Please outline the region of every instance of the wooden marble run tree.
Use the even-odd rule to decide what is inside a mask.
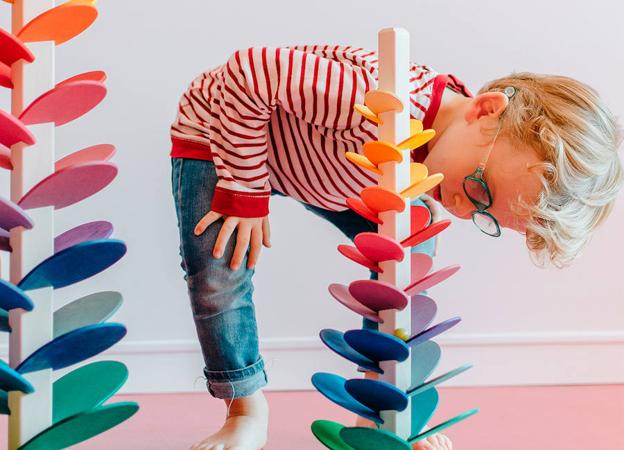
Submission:
[[[430,327],[437,310],[436,303],[423,292],[448,278],[459,270],[459,266],[450,266],[431,273],[433,259],[425,253],[411,253],[411,248],[435,236],[449,226],[449,220],[431,223],[429,211],[425,207],[411,205],[411,201],[439,184],[443,178],[442,174],[429,175],[426,165],[410,162],[410,151],[423,145],[436,135],[434,130],[424,130],[421,121],[409,119],[409,35],[404,29],[385,29],[379,32],[379,89],[366,92],[364,105],[356,105],[355,109],[367,119],[377,124],[379,140],[366,143],[362,149],[363,154],[350,152],[345,156],[353,163],[378,175],[379,184],[361,190],[360,197],[347,199],[349,207],[364,217],[378,224],[378,233],[364,232],[355,237],[354,246],[342,245],[337,249],[349,259],[379,274],[377,280],[356,280],[347,285],[335,284],[329,285],[329,292],[335,299],[354,312],[378,324],[378,330],[356,329],[343,332],[326,328],[319,334],[327,347],[374,376],[347,380],[335,374],[319,372],[312,377],[313,385],[327,398],[344,408],[375,423],[376,427],[347,427],[331,421],[319,420],[312,424],[313,434],[328,448],[338,450],[409,450],[414,443],[467,418],[479,410],[473,409],[424,431],[437,407],[439,399],[435,386],[469,369],[467,365],[430,379],[441,357],[441,348],[432,339],[456,325],[461,318],[449,319]]]
[[[93,23],[98,14],[94,0],[74,0],[55,6],[54,0],[12,0],[12,34],[0,28],[0,86],[11,90],[11,113],[0,110],[0,167],[11,171],[10,200],[0,196],[0,248],[10,252],[10,281],[0,280],[0,330],[9,333],[9,364],[0,361],[0,412],[9,415],[8,450],[62,449],[90,438],[124,421],[138,410],[135,402],[104,403],[126,382],[128,371],[124,364],[114,361],[101,361],[83,365],[59,378],[52,372],[84,361],[116,344],[127,333],[124,324],[105,322],[122,304],[121,294],[109,291],[98,292],[73,301],[60,308],[55,307],[55,291],[93,276],[117,262],[127,252],[123,241],[111,238],[112,224],[104,220],[81,224],[55,236],[54,212],[85,199],[106,187],[117,175],[117,167],[109,161],[116,149],[111,144],[96,145],[77,151],[59,160],[55,159],[55,129],[84,115],[104,99],[106,73],[99,71],[82,73],[59,83],[55,83],[55,47],[77,36]]]

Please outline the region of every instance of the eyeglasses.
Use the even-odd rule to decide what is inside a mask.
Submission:
[[[472,214],[473,223],[484,233],[493,237],[499,237],[501,234],[501,228],[496,218],[486,210],[491,207],[493,200],[492,194],[484,177],[485,168],[490,155],[500,131],[500,123],[495,136],[487,152],[477,168],[472,174],[465,177],[463,183],[463,188],[466,195],[476,209]],[[510,100],[515,94],[517,90],[513,87],[507,87],[502,91]]]

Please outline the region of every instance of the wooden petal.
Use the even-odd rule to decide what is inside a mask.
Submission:
[[[423,131],[423,132],[411,135],[411,136],[397,145],[398,148],[402,150],[415,149],[425,144],[431,140],[435,135],[435,130],[429,129]]]
[[[91,146],[75,152],[64,157],[56,162],[55,167],[55,172],[67,167],[78,164],[110,160],[114,155],[116,151],[114,146],[110,144],[99,144],[97,145]]]
[[[53,424],[42,431],[20,447],[20,450],[58,449],[71,447],[80,442],[87,440],[120,424],[136,413],[140,407],[134,402],[119,402],[117,403],[107,404],[79,413]]]
[[[376,323],[383,323],[377,313],[371,310],[360,303],[351,295],[346,285],[334,283],[329,286],[329,293],[340,303],[352,311]]]
[[[78,35],[88,28],[97,18],[98,12],[94,5],[95,1],[83,0],[71,0],[67,2],[49,10],[36,17],[24,26],[17,36],[24,42],[54,41],[58,46]]]
[[[35,141],[35,138],[22,121],[21,121],[12,115],[0,109],[0,144],[9,147],[17,143],[22,142],[28,145],[33,145]]]
[[[403,111],[403,104],[399,98],[392,92],[381,90],[370,90],[365,95],[365,105],[377,115],[381,113],[393,111],[398,112]]]
[[[363,149],[365,155],[373,164],[378,166],[379,164],[392,161],[401,162],[403,158],[401,150],[395,146],[382,141],[369,141],[364,144]]]
[[[410,119],[410,135],[415,135],[413,134],[419,133],[423,131],[423,125],[422,121],[415,119]]]
[[[444,180],[444,176],[440,173],[434,174],[428,177],[424,180],[415,184],[413,184],[404,190],[400,194],[405,198],[409,198],[413,199],[432,189]]]
[[[446,229],[451,223],[451,220],[446,219],[441,221],[436,222],[421,230],[416,231],[410,236],[402,241],[401,244],[405,247],[412,247],[420,244],[425,241],[430,239]]]
[[[55,172],[42,180],[27,192],[20,200],[18,204],[25,209],[29,209],[53,206],[57,209],[64,208],[87,198],[103,189],[111,183],[117,174],[117,168],[115,164],[105,161],[79,164],[67,167]]]
[[[395,192],[389,189],[379,186],[370,186],[363,189],[360,195],[366,206],[375,213],[390,211],[394,211],[401,212],[406,208],[405,199]]]
[[[428,174],[428,169],[426,165],[419,163],[411,163],[410,168],[410,183],[413,184],[417,183],[427,178]]]
[[[105,239],[111,236],[113,232],[113,224],[107,221],[93,221],[91,222],[84,223],[66,231],[55,237],[54,242],[54,252],[57,253],[63,250],[79,243],[98,239]]]
[[[33,226],[33,222],[24,210],[18,205],[11,201],[0,196],[0,228],[8,231],[17,226],[22,226],[27,229],[31,229]]]
[[[12,72],[10,67],[2,63],[0,63],[0,86],[5,87],[9,89],[13,89],[14,86],[12,80]]]
[[[0,143],[0,167],[5,169],[12,170],[13,166],[11,160],[11,152],[9,148],[4,146]]]
[[[101,83],[94,81],[74,81],[62,84],[46,92],[32,102],[20,115],[20,119],[27,125],[54,122],[57,127],[78,118],[90,111],[96,106],[105,98],[107,91],[105,86]]]
[[[361,167],[379,175],[382,175],[382,171],[369,160],[364,156],[357,153],[351,152],[346,152],[345,156],[347,160]]]
[[[383,123],[379,117],[371,110],[367,106],[360,104],[355,104],[354,106],[354,110],[360,114],[373,123],[381,125]]]
[[[442,282],[454,274],[460,269],[460,265],[452,265],[439,270],[430,274],[422,279],[412,283],[404,290],[407,295],[411,296],[415,295],[436,285],[437,284]]]
[[[357,280],[350,283],[349,288],[350,294],[366,307],[376,312],[391,309],[403,310],[408,305],[408,297],[401,290],[396,288],[393,284],[378,280]]]
[[[17,38],[12,34],[0,28],[0,62],[10,67],[15,62],[22,59],[29,63],[34,61],[34,56],[30,50]]]
[[[346,202],[350,209],[351,209],[357,213],[361,216],[368,220],[378,224],[382,224],[383,222],[376,213],[366,206],[362,200],[358,197],[359,198],[347,198]]]
[[[429,210],[426,206],[415,205],[411,205],[410,212],[411,215],[410,220],[411,221],[410,228],[410,232],[412,235],[424,229],[429,223],[431,219],[431,214]]]
[[[373,232],[362,232],[355,236],[354,243],[358,250],[367,258],[375,263],[380,262],[393,260],[401,262],[404,258],[404,251],[400,243],[389,237]]]
[[[64,84],[69,83],[76,81],[96,81],[102,83],[106,82],[107,76],[104,71],[91,71],[76,75],[56,84],[56,88]]]
[[[379,273],[383,273],[383,272],[379,265],[362,254],[356,247],[342,244],[338,246],[338,251],[346,257],[355,262],[367,268],[372,271]]]

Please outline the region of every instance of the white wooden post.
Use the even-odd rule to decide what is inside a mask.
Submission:
[[[409,72],[409,32],[400,28],[388,28],[380,31],[378,35],[379,76],[378,89],[395,93],[404,105],[403,111],[399,113],[394,112],[382,113],[380,117],[384,124],[379,126],[379,140],[396,144],[409,137],[410,129]],[[409,152],[404,152],[403,161],[399,164],[392,162],[381,164],[383,174],[380,178],[380,186],[400,192],[410,185],[410,161]],[[381,213],[380,217],[384,223],[379,226],[379,233],[399,241],[409,235],[410,227],[410,201],[406,198],[406,208],[402,213],[390,212]],[[379,279],[390,283],[401,289],[410,284],[410,249],[406,248],[403,262],[384,262],[380,264],[384,272],[380,275]],[[381,362],[381,368],[385,371],[380,380],[388,382],[405,391],[411,386],[411,363],[409,358],[402,363],[390,362]],[[405,439],[411,435],[411,406],[402,412],[390,411],[382,411],[381,416],[384,421],[383,429],[390,431]],[[380,325],[380,331],[391,334],[399,327],[411,334],[411,323],[410,306],[401,311],[391,310],[380,312],[384,323]]]
[[[14,450],[50,425],[52,420],[52,370],[48,369],[25,375],[35,388],[35,392],[30,394],[15,392],[9,393],[9,450]],[[9,364],[14,368],[38,348],[52,340],[53,288],[44,288],[27,292],[35,306],[33,311],[11,310],[9,320],[11,325]],[[12,148],[11,200],[16,202],[33,186],[54,171],[54,124],[43,124],[29,127],[36,140],[35,146],[26,147],[21,143]],[[11,230],[10,282],[16,284],[35,266],[53,254],[54,220],[52,206],[28,211],[34,223],[33,230],[25,230],[21,227]],[[34,63],[16,62],[13,66],[12,114],[18,116],[36,98],[53,87],[55,83],[55,51],[54,42],[27,44],[35,56]],[[12,32],[16,35],[25,23],[40,14],[54,7],[54,0],[15,0],[12,9]]]

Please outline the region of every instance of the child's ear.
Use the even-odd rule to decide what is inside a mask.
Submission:
[[[505,94],[501,92],[485,92],[474,97],[465,115],[465,118],[468,123],[486,118],[491,119],[497,119],[507,107],[509,100]]]

